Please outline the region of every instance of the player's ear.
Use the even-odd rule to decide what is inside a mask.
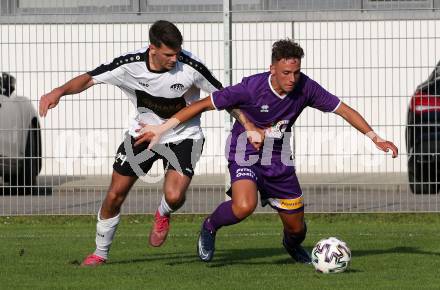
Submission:
[[[275,70],[275,66],[276,65],[272,64],[270,66],[270,73],[273,75],[275,75],[276,69]]]
[[[153,54],[156,53],[157,47],[155,45],[151,44],[149,44],[149,49]]]

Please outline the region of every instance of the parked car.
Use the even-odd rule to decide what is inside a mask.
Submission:
[[[0,80],[0,175],[3,179],[3,181],[13,186],[27,186],[35,184],[36,178],[41,170],[41,136],[39,119],[36,111],[28,98],[15,95],[16,80],[12,75],[2,72]]]
[[[440,188],[439,184],[440,180],[440,155],[439,157],[440,147],[440,60],[427,80],[420,84],[416,89],[411,99],[407,117],[407,121],[406,140],[408,156],[408,174],[410,187],[413,193],[418,194],[436,194]]]

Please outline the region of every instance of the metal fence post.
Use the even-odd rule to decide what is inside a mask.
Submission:
[[[228,86],[232,84],[232,25],[231,0],[223,0],[223,18],[224,40],[224,84],[223,82],[224,87]],[[231,128],[232,123],[232,119],[231,114],[225,113],[224,118],[224,130],[227,137]],[[226,169],[225,178],[225,188],[227,189],[230,184],[230,177]],[[227,200],[229,198],[225,193],[225,199]]]

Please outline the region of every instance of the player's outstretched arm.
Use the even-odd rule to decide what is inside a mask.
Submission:
[[[378,136],[369,125],[365,120],[358,112],[342,102],[338,108],[335,112],[337,114],[344,118],[345,120],[362,133],[371,139],[375,144],[377,148],[385,152],[392,151],[392,157],[395,158],[398,156],[398,148],[391,142],[383,139]]]
[[[72,79],[63,85],[54,89],[50,92],[44,95],[40,98],[39,107],[39,113],[41,117],[45,117],[49,109],[56,107],[59,102],[60,98],[65,95],[74,94],[79,93],[90,87],[94,84],[92,77],[89,74],[85,73]]]
[[[163,124],[154,126],[155,125],[141,124],[142,128],[137,131],[141,134],[136,138],[135,146],[136,146],[144,142],[150,142],[148,148],[151,149],[160,139],[163,134],[168,131],[173,129],[181,123],[185,122],[193,118],[197,115],[205,111],[211,110],[215,109],[210,96],[208,96],[182,109],[174,115]]]

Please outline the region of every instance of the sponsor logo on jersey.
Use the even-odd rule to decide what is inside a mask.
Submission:
[[[180,83],[177,83],[170,86],[170,88],[171,90],[176,91],[182,91],[184,89],[184,85]]]
[[[282,138],[285,131],[286,131],[289,120],[280,120],[282,121],[275,122],[269,127],[265,129],[265,136],[277,139],[281,139]]]
[[[186,106],[186,102],[184,97],[173,98],[169,98],[157,97],[149,94],[145,91],[140,90],[136,90],[137,104],[138,110],[139,112],[139,108],[147,108],[152,111],[160,117],[165,119],[169,118]]]
[[[149,84],[142,82],[138,82],[140,85],[146,88],[149,87]]]
[[[261,106],[260,111],[261,112],[269,112],[269,106],[266,104],[265,104]]]

